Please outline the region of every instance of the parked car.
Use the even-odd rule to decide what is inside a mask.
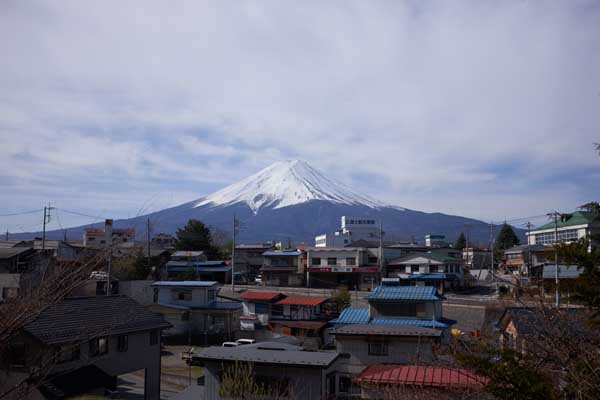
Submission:
[[[235,342],[239,344],[237,345],[241,345],[254,344],[255,342],[255,340],[251,339],[247,339],[243,338],[238,340]]]
[[[256,284],[262,284],[262,275],[257,275],[254,280]]]
[[[236,342],[223,342],[222,345],[222,347],[236,347],[240,345]]]

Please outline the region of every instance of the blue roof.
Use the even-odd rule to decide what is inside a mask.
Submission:
[[[302,254],[303,253],[299,250],[270,250],[272,251],[267,251],[263,253],[263,256],[298,256]]]
[[[452,274],[438,273],[432,273],[428,274],[411,274],[408,279],[419,280],[419,279],[426,280],[456,280],[458,279],[456,275]]]
[[[331,321],[331,323],[348,324],[362,324],[369,323],[370,318],[369,313],[369,307],[348,307],[343,310],[338,318]]]
[[[442,298],[438,293],[436,288],[431,286],[398,286],[380,285],[373,290],[367,297],[368,300],[411,300],[432,301],[441,300]]]
[[[371,318],[369,315],[369,307],[349,307],[344,309],[338,318],[331,321],[330,322],[334,324],[362,324],[385,325],[395,325],[414,326],[432,328],[447,328],[456,322],[456,321],[443,318],[437,320],[427,319],[416,319],[397,317],[383,317]]]
[[[152,286],[175,287],[209,287],[220,284],[215,281],[157,281],[152,284]]]
[[[439,320],[412,319],[405,318],[383,317],[379,317],[371,320],[370,324],[385,325],[392,325],[415,326],[431,328],[447,328],[451,325],[448,320],[441,321]]]

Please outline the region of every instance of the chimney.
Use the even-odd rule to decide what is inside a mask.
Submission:
[[[105,222],[105,228],[104,232],[105,236],[105,245],[108,247],[112,245],[113,222],[113,220],[111,219],[106,219]]]

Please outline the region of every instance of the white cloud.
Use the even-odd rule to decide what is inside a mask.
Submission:
[[[597,170],[600,163],[591,143],[599,140],[600,117],[600,10],[597,3],[584,1],[544,3],[526,2],[308,2],[294,4],[275,2],[176,2],[34,2],[4,1],[0,6],[0,152],[1,174],[25,180],[28,190],[41,192],[39,180],[56,183],[56,196],[60,196],[62,179],[103,179],[118,184],[124,178],[140,190],[156,190],[146,181],[161,181],[165,192],[203,194],[221,184],[240,178],[279,158],[300,157],[376,197],[411,208],[446,211],[486,218],[536,213],[547,204],[522,199],[554,196],[546,202],[566,207],[594,194],[588,177],[588,185],[557,191],[561,184],[583,171]],[[374,187],[369,181],[351,181],[356,173],[381,177],[385,183]]]

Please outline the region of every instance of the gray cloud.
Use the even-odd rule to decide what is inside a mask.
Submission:
[[[484,218],[499,218],[537,214],[547,208],[570,208],[597,195],[599,161],[592,144],[598,141],[600,122],[600,8],[594,1],[545,2],[312,2],[294,3],[272,2],[158,2],[4,1],[0,6],[0,162],[3,175],[20,180],[0,206],[10,207],[26,197],[33,203],[61,197],[71,187],[98,180],[97,190],[90,186],[87,207],[111,209],[109,201],[97,204],[95,198],[114,194],[114,209],[125,210],[144,193],[177,193],[156,205],[163,206],[187,196],[197,197],[281,158],[300,157],[374,197],[411,208],[446,211]],[[65,199],[66,203],[76,207],[77,201]]]

